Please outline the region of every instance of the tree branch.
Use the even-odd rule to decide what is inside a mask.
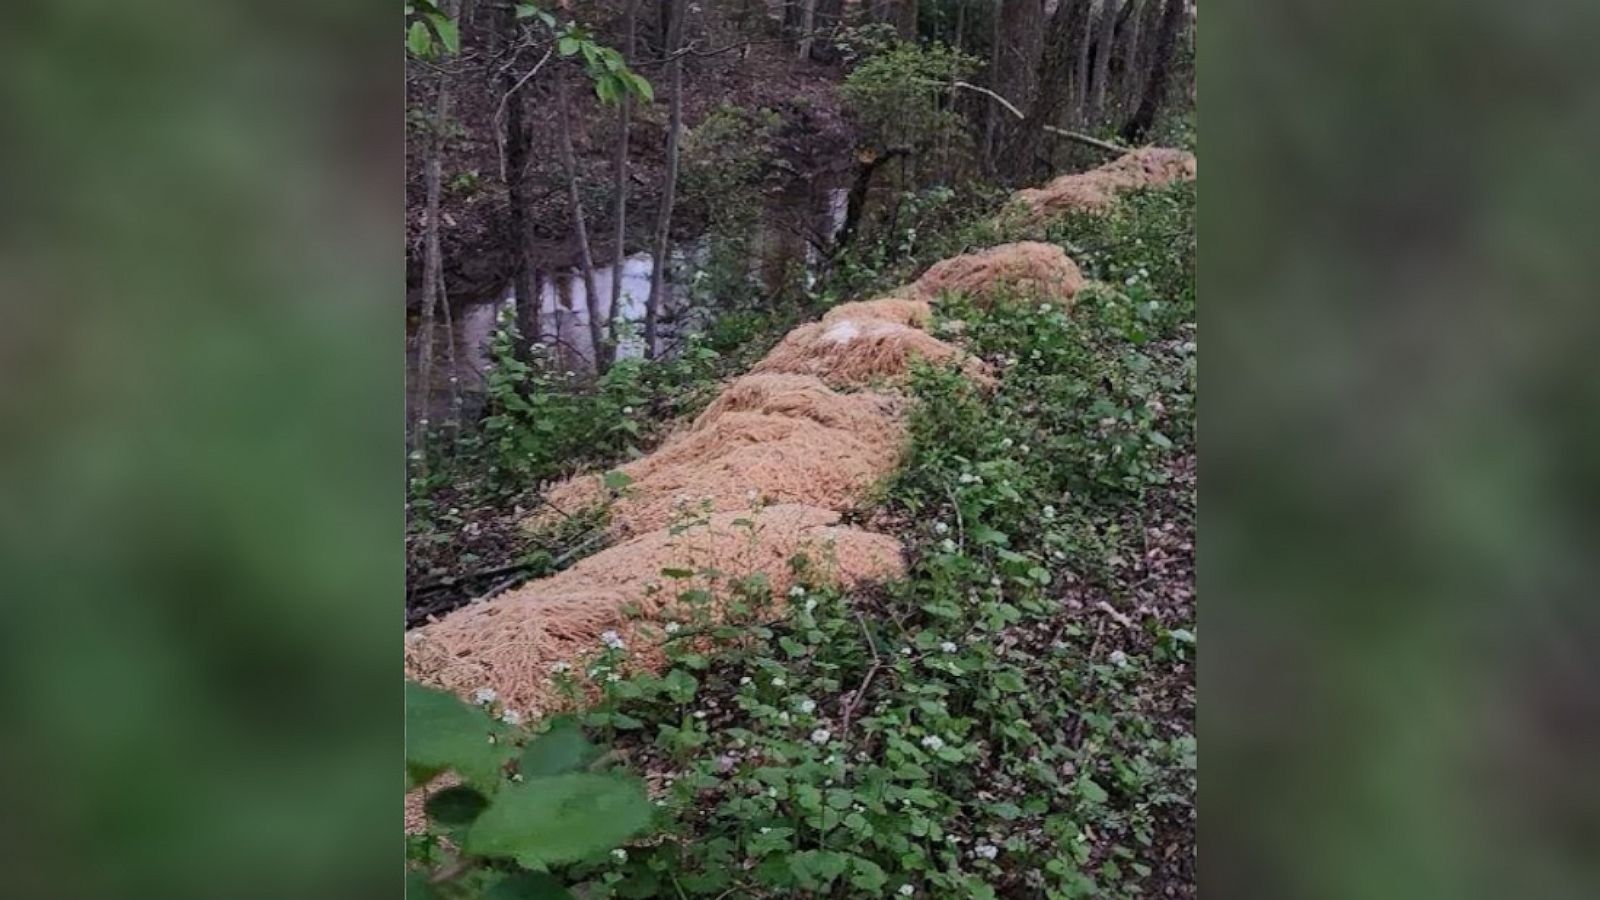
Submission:
[[[1089,146],[1111,153],[1119,155],[1130,152],[1132,148],[1118,145],[1084,134],[1070,131],[1046,124],[1042,126],[1044,131]],[[1006,98],[990,89],[962,81],[951,82],[952,87],[970,90],[990,97],[1019,119],[1025,119],[1026,115]]]

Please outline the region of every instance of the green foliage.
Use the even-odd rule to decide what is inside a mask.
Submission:
[[[619,52],[596,41],[588,31],[574,23],[570,23],[557,32],[557,51],[562,58],[581,57],[585,71],[595,85],[596,94],[603,103],[614,105],[630,95],[648,102],[654,101],[653,88],[648,81],[630,70]]]
[[[1163,490],[1178,516],[1193,518],[1193,496],[1167,483],[1172,464],[1193,449],[1193,255],[1186,235],[1159,237],[1169,228],[1193,227],[1193,191],[1181,188],[1139,195],[1108,218],[1067,222],[1057,233],[1096,247],[1088,264],[1105,273],[1142,273],[1133,283],[1088,293],[1070,314],[1030,296],[1005,297],[981,308],[958,296],[943,299],[941,325],[999,370],[999,386],[986,396],[955,371],[926,367],[915,377],[910,454],[882,501],[904,522],[913,562],[908,578],[877,593],[848,596],[819,584],[806,563],[781,620],[761,613],[755,604],[717,627],[691,617],[667,628],[665,674],[617,678],[616,659],[604,657],[590,672],[602,694],[584,720],[665,775],[666,839],[573,870],[597,896],[885,896],[1086,898],[1148,896],[1156,868],[1169,866],[1161,831],[1192,826],[1196,758],[1191,719],[1162,717],[1160,704],[1176,701],[1170,679],[1193,663],[1195,628],[1152,617],[1097,621],[1065,602],[1091,589],[1113,600],[1126,588],[1126,559],[1140,552],[1142,499]],[[692,633],[718,642],[716,654],[682,637]]]
[[[553,719],[544,733],[532,736],[515,724],[521,719],[508,709],[495,720],[486,711],[496,702],[492,692],[482,692],[479,707],[467,706],[453,695],[405,682],[407,785],[422,783],[449,769],[468,783],[436,791],[424,806],[430,825],[425,835],[408,841],[407,895],[412,896],[504,898],[568,896],[560,880],[544,874],[556,866],[600,856],[648,827],[653,813],[639,778],[591,770],[601,756],[570,717]],[[447,852],[441,837],[458,849]],[[427,869],[438,869],[431,879],[424,874]]]
[[[877,148],[930,146],[937,142],[958,140],[964,133],[962,116],[942,101],[952,80],[963,78],[977,70],[978,60],[940,44],[923,46],[910,43],[896,43],[866,57],[846,78],[840,90],[861,127],[866,143]]]
[[[775,139],[782,120],[770,109],[753,110],[722,103],[684,136],[681,174],[682,208],[686,215],[706,222],[706,251],[691,286],[696,304],[721,312],[765,300],[762,288],[751,276],[765,202],[762,185],[776,156]]]
[[[459,28],[457,22],[441,10],[430,0],[408,0],[405,4],[406,34],[406,46],[409,53],[418,58],[432,60],[445,55],[455,55],[460,53]]]

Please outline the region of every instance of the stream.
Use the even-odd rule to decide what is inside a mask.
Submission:
[[[801,264],[809,284],[821,259],[815,242],[833,240],[844,220],[847,191],[816,180],[797,183],[766,206],[750,262],[751,274],[769,294],[796,262]],[[460,394],[463,416],[470,418],[481,405],[485,381],[491,365],[491,341],[502,311],[516,312],[518,295],[510,280],[499,294],[479,301],[452,304],[448,329],[442,320],[436,326],[434,362],[427,409],[436,422],[448,417],[453,399]],[[559,267],[535,272],[544,344],[550,346],[561,369],[594,372],[594,351],[588,329],[586,290],[580,269]],[[703,237],[680,243],[669,251],[658,341],[662,353],[669,356],[715,309],[692,303],[692,281],[709,254],[709,241]],[[644,356],[643,323],[653,269],[652,254],[641,251],[625,258],[621,270],[620,317],[618,359]],[[418,324],[408,319],[407,338],[408,410],[418,408]],[[593,278],[602,310],[610,306],[614,276],[613,259],[597,260]]]

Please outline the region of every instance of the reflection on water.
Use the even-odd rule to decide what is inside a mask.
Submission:
[[[833,239],[844,220],[847,191],[812,183],[789,195],[769,213],[757,238],[755,254],[762,281],[771,291],[797,262],[803,266],[808,287],[823,256],[820,247]],[[460,394],[470,414],[490,366],[490,344],[502,311],[515,315],[517,300],[515,286],[509,284],[497,298],[454,306],[448,331],[441,320],[437,331],[431,409],[437,418],[448,411],[454,395]],[[588,328],[587,290],[579,269],[536,272],[542,337],[565,370],[594,371],[594,350]],[[702,240],[677,248],[670,254],[659,328],[659,352],[670,355],[678,343],[698,329],[699,317],[689,303],[691,278],[706,262],[707,248]],[[644,356],[643,325],[653,266],[650,253],[637,253],[623,260],[619,304],[618,359]],[[593,275],[602,313],[610,308],[614,275],[612,260],[598,261]],[[415,322],[408,329],[408,376],[415,376],[417,349]],[[408,377],[411,408],[415,408],[416,377]]]

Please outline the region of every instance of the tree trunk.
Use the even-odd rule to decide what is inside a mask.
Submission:
[[[682,57],[676,57],[669,64],[669,127],[666,146],[666,169],[655,235],[650,289],[647,301],[644,339],[646,358],[656,358],[660,307],[663,300],[671,222],[678,176],[680,135],[682,128]],[[678,0],[673,4],[673,13],[667,32],[667,56],[675,55],[682,42],[684,0]]]
[[[1137,109],[1120,133],[1125,143],[1136,146],[1143,141],[1153,127],[1160,107],[1165,98],[1176,54],[1177,41],[1183,18],[1185,0],[1167,0],[1158,28],[1149,78]]]
[[[570,131],[572,122],[566,73],[558,72],[555,79],[557,88],[559,149],[566,177],[575,235],[580,253],[580,269],[585,291],[586,308],[593,360],[597,374],[603,374],[608,368],[605,332],[601,303],[594,281],[594,264],[583,207],[577,166]]]
[[[798,50],[798,59],[805,60],[811,56],[813,41],[812,33],[815,28],[817,5],[817,0],[802,0],[802,9],[800,19],[800,36]]]
[[[1046,32],[1044,48],[1039,60],[1036,79],[1037,89],[1023,121],[1019,123],[1009,149],[1006,172],[1014,180],[1027,180],[1033,177],[1044,126],[1050,123],[1065,98],[1074,57],[1072,39],[1077,22],[1087,11],[1089,0],[1061,0],[1050,20]]]
[[[842,24],[843,14],[843,0],[815,0],[814,28],[818,30],[827,30],[836,29]],[[836,47],[831,40],[825,38],[820,40],[814,40],[812,44],[812,59],[819,62],[832,62],[836,57]]]
[[[621,298],[626,257],[626,229],[628,181],[627,176],[630,134],[631,94],[624,92],[619,104],[618,121],[619,131],[614,159],[615,220],[614,227],[615,250],[612,277],[610,302],[607,324],[608,362],[613,362],[618,340],[618,329],[622,306]],[[624,0],[624,60],[631,65],[635,62],[637,0]]]
[[[1124,123],[1137,107],[1147,78],[1147,59],[1149,54],[1150,36],[1155,29],[1155,23],[1161,15],[1163,7],[1161,0],[1140,0],[1140,10],[1131,24],[1132,31],[1131,44],[1123,87],[1122,111]]]
[[[1043,0],[1000,0],[996,57],[991,89],[1012,101],[1020,108],[1029,109],[1037,92],[1036,79],[1044,47],[1044,38],[1047,26]],[[1020,149],[1015,146],[1025,122],[1012,122],[991,107],[991,113],[996,115],[994,148],[995,170],[1008,174],[1019,169],[1015,159]],[[1061,0],[1063,6],[1071,0]]]
[[[834,243],[835,253],[847,247],[856,235],[873,176],[879,167],[890,160],[908,154],[908,148],[897,147],[880,154],[870,152],[862,154],[859,167],[847,197],[846,213]]]
[[[524,360],[531,358],[531,348],[542,341],[542,322],[539,293],[536,283],[536,270],[532,254],[534,235],[529,214],[530,202],[525,183],[529,151],[529,138],[525,127],[523,101],[520,91],[507,99],[503,153],[506,167],[503,176],[507,186],[512,237],[516,247],[513,257],[513,285],[516,298],[516,319],[521,338],[516,354]],[[498,31],[503,52],[508,52],[520,35],[513,7],[508,4],[501,11]],[[509,67],[499,75],[500,90],[507,95],[517,86],[518,76]]]
[[[1094,62],[1091,81],[1091,92],[1083,123],[1086,128],[1092,129],[1098,126],[1103,116],[1107,93],[1107,83],[1110,76],[1110,62],[1114,47],[1115,30],[1119,19],[1117,0],[1104,0],[1094,51]]]
[[[1071,38],[1074,55],[1074,64],[1071,87],[1071,99],[1068,107],[1065,125],[1070,128],[1079,125],[1089,97],[1088,85],[1091,57],[1091,41],[1093,33],[1093,0],[1084,0],[1081,13],[1073,25]]]
[[[419,339],[418,377],[420,385],[420,408],[417,412],[416,446],[425,452],[427,428],[432,407],[435,322],[435,310],[440,300],[440,287],[442,283],[442,254],[440,234],[440,219],[443,145],[452,99],[447,73],[441,70],[436,79],[434,106],[424,166],[425,197],[424,258]],[[451,4],[447,2],[441,8],[448,16]]]
[[[918,0],[895,0],[892,6],[892,13],[895,26],[901,39],[910,42],[916,42],[918,35]]]

